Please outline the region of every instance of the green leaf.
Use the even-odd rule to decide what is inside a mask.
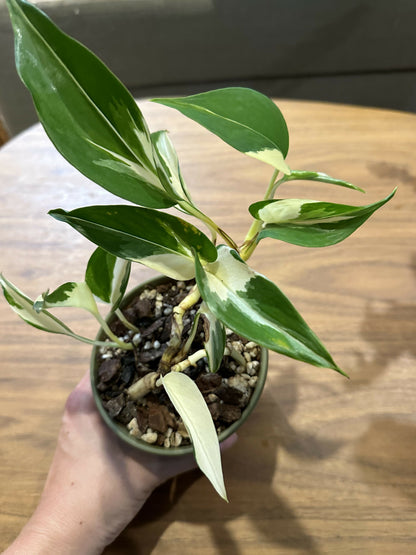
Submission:
[[[53,315],[46,311],[38,313],[33,307],[34,302],[1,274],[0,275],[0,283],[2,287],[5,298],[11,307],[24,321],[32,326],[44,331],[76,337],[75,335],[66,325]]]
[[[224,325],[214,315],[209,309],[205,302],[203,302],[198,312],[203,316],[205,336],[204,341],[204,346],[207,356],[209,368],[211,372],[217,372],[221,364],[224,354],[226,343],[226,337]]]
[[[308,247],[322,247],[335,244],[345,239],[357,229],[378,209],[390,200],[395,194],[396,189],[383,200],[361,207],[302,199],[282,199],[267,201],[262,201],[255,203],[249,207],[250,213],[256,218],[264,222],[264,226],[260,232],[258,239],[269,237],[282,240],[293,244]]]
[[[93,294],[104,302],[112,305],[113,310],[117,309],[124,295],[130,274],[131,262],[117,257],[106,251],[99,246],[91,256],[88,263],[85,276],[85,280]]]
[[[117,257],[143,264],[175,279],[187,280],[194,276],[194,267],[193,248],[204,261],[212,261],[216,259],[217,253],[214,245],[202,232],[188,222],[169,214],[135,206],[118,205],[116,206],[93,206],[81,208],[69,212],[59,209],[48,212],[55,218],[69,224],[91,241]]]
[[[314,181],[326,183],[344,187],[362,192],[366,192],[361,188],[350,183],[339,179],[334,178],[324,173],[311,171],[291,170],[290,175],[286,176],[285,179],[286,182],[296,180]]]
[[[205,474],[221,497],[227,500],[222,470],[219,443],[217,433],[212,418],[205,401],[201,393],[193,380],[181,372],[171,372],[162,377],[162,383],[173,405],[181,417],[192,440],[196,461],[201,471]]]
[[[33,5],[23,0],[7,0],[15,36],[16,65],[21,78],[31,93],[40,119],[48,135],[60,153],[74,166],[89,178],[114,194],[137,204],[157,208],[171,207],[175,202],[164,190],[160,182],[153,159],[153,149],[147,125],[133,98],[124,86],[92,52],[57,28],[45,14]]]
[[[240,87],[231,87],[180,98],[158,98],[153,101],[176,109],[186,116],[208,129],[237,150],[271,165],[278,170],[288,174],[290,170],[284,160],[288,152],[289,142],[288,130],[284,119],[279,109],[270,98],[254,90]]]
[[[196,256],[196,280],[202,297],[214,315],[233,331],[267,348],[295,359],[317,366],[331,368],[342,373],[322,344],[290,302],[275,284],[249,267],[235,251],[221,244],[218,248],[218,257],[216,261],[203,267]]]
[[[163,130],[151,134],[151,138],[155,153],[155,160],[160,180],[170,197],[175,198],[179,201],[184,200],[192,204],[192,199],[181,174],[178,157],[167,131]]]
[[[44,293],[35,301],[34,306],[35,311],[39,313],[45,309],[59,307],[76,307],[85,309],[95,315],[98,311],[96,303],[90,289],[85,282],[75,283],[77,282],[67,282],[59,287],[51,293],[48,292]]]

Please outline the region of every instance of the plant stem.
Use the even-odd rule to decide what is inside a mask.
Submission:
[[[139,333],[139,329],[130,322],[127,319],[124,315],[120,308],[116,309],[115,313],[119,319],[124,325],[127,328],[137,333],[138,331]]]
[[[173,308],[173,314],[171,334],[168,346],[162,356],[159,366],[159,371],[164,375],[170,368],[171,362],[179,350],[180,348],[183,329],[183,317],[186,311],[188,310],[198,302],[200,298],[200,293],[196,283],[185,298],[178,305]]]
[[[100,347],[119,347],[119,345],[118,344],[106,341],[98,341],[73,333],[68,335],[69,336],[84,343],[86,343],[90,345],[94,345]]]
[[[190,349],[195,338],[198,327],[200,316],[199,312],[195,316],[193,324],[190,331],[187,339],[185,343],[176,355],[172,360],[173,363],[180,362],[188,353]]]
[[[224,240],[228,246],[238,251],[238,247],[232,238],[222,229],[210,218],[193,205],[186,202],[181,202],[179,204],[185,212],[189,214],[194,216],[207,225],[211,232],[212,236],[212,240],[215,244],[216,234],[220,235]]]
[[[245,238],[244,242],[240,250],[240,255],[243,260],[248,260],[254,251],[256,247],[257,241],[257,237],[260,231],[263,223],[259,220],[254,219]],[[275,189],[275,181],[278,174],[278,170],[274,170],[273,174],[265,194],[264,200],[270,199],[274,193]]]
[[[257,238],[263,224],[263,222],[255,219],[251,225],[243,243],[240,249],[240,255],[243,260],[248,260],[254,251],[257,245]],[[279,185],[286,181],[286,176],[284,175],[280,180],[276,181],[279,171],[280,170],[274,170],[273,174],[268,186],[263,200],[271,200],[274,196],[275,192]]]
[[[173,365],[171,368],[172,371],[179,372],[184,370],[190,366],[196,366],[196,365],[198,361],[206,356],[206,350],[204,349],[200,349],[185,359],[178,363]]]
[[[111,330],[106,322],[99,313],[98,311],[94,315],[100,324],[102,328],[108,337],[121,348],[125,350],[133,350],[133,346],[131,343],[127,343],[118,338]]]

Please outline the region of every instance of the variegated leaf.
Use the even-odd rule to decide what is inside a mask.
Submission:
[[[223,499],[227,499],[222,470],[221,459],[218,437],[210,412],[201,393],[193,380],[181,372],[171,372],[162,377],[162,383],[172,403],[182,419],[191,438],[197,463],[202,472],[207,476],[217,492]]]
[[[181,174],[178,157],[167,131],[165,130],[152,133],[151,138],[154,148],[156,165],[160,180],[164,188],[168,193],[170,197],[175,198],[179,201],[182,200],[192,203],[191,197]]]
[[[309,171],[295,170],[291,170],[290,175],[287,175],[285,179],[287,181],[300,180],[321,182],[335,185],[340,186],[359,191],[364,193],[365,191],[361,188],[350,183],[339,179],[333,178],[325,173],[319,172]]]
[[[67,282],[59,287],[51,293],[47,292],[43,294],[35,301],[34,306],[35,311],[39,313],[45,309],[59,307],[75,307],[84,309],[95,315],[99,311],[92,293],[88,286],[85,282]]]
[[[46,311],[38,313],[33,307],[34,302],[1,274],[0,275],[0,283],[2,287],[5,298],[13,310],[27,323],[41,330],[53,333],[68,335],[73,337],[76,335],[66,325],[53,315]]]
[[[125,292],[130,274],[131,262],[117,257],[106,251],[99,246],[89,259],[85,276],[85,280],[91,291],[96,297],[107,303],[111,304],[113,310],[117,309],[122,299]]]
[[[332,368],[342,373],[322,344],[287,298],[274,283],[250,268],[235,251],[221,244],[218,248],[218,257],[216,261],[203,267],[196,256],[196,279],[202,297],[214,315],[235,332],[267,348],[293,358],[316,366]]]
[[[240,87],[231,87],[180,98],[158,98],[153,101],[176,109],[186,116],[208,129],[237,150],[271,165],[278,170],[286,174],[290,174],[290,169],[284,160],[288,151],[289,142],[287,126],[279,109],[270,98],[254,90]]]
[[[141,263],[174,279],[188,280],[194,276],[193,248],[204,261],[212,261],[216,259],[217,253],[214,245],[202,232],[188,222],[169,214],[135,206],[119,205],[115,206],[95,206],[80,208],[69,212],[59,209],[49,212],[53,217],[69,224],[91,241],[117,257]]]
[[[357,229],[378,209],[391,199],[395,195],[395,190],[384,199],[375,203],[361,207],[300,199],[282,199],[258,202],[250,206],[249,210],[254,217],[265,223],[259,235],[259,240],[266,237],[278,239],[297,245],[309,247],[322,247],[335,244],[345,239]]]
[[[58,29],[48,17],[34,5],[21,0],[7,0],[15,36],[16,64],[20,76],[32,95],[39,117],[48,135],[60,153],[76,168],[96,183],[120,197],[140,205],[156,208],[171,207],[175,202],[162,187],[153,159],[153,149],[147,125],[134,99],[125,87],[91,51]]]
[[[224,354],[226,342],[226,337],[224,325],[214,315],[209,309],[205,302],[202,302],[199,312],[202,316],[204,320],[204,345],[207,356],[209,368],[211,372],[217,372],[221,364]]]

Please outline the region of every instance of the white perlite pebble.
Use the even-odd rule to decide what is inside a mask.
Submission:
[[[250,376],[252,376],[256,375],[257,371],[256,367],[253,364],[254,360],[253,362],[248,362],[247,366],[246,371]]]
[[[127,424],[127,428],[129,432],[129,433],[135,437],[140,438],[141,434],[140,429],[139,431],[138,423],[136,418],[134,418]]]
[[[241,342],[239,341],[232,341],[231,344],[232,348],[238,352],[241,353],[243,350],[243,346]]]
[[[249,350],[257,349],[258,345],[255,342],[251,341],[247,343],[246,343],[245,347],[248,351]]]
[[[157,290],[153,289],[152,290],[146,289],[141,294],[139,298],[141,299],[139,300],[148,299],[150,300],[155,298],[156,296],[156,291]]]
[[[182,435],[178,432],[174,432],[169,439],[170,439],[170,445],[173,447],[178,447],[181,445],[182,441]]]
[[[236,376],[231,376],[228,380],[228,385],[235,388],[241,390],[239,391],[247,392],[247,382],[242,375],[234,375]]]
[[[142,435],[141,438],[144,441],[150,444],[154,444],[157,440],[158,436],[157,432],[152,431],[148,431],[151,429],[148,429],[145,434]]]
[[[141,339],[141,334],[139,333],[137,333],[133,336],[132,341],[135,346],[136,346],[140,343]]]

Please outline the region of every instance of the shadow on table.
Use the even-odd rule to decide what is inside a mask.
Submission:
[[[348,387],[358,387],[369,384],[379,377],[393,361],[398,360],[402,355],[409,354],[416,358],[416,303],[410,302],[405,304],[392,301],[380,311],[369,304],[366,308],[361,328],[363,338],[373,347],[373,354],[371,359],[367,359],[360,353],[355,353],[357,373],[351,375],[352,379]],[[416,277],[416,254],[411,261],[410,267]],[[389,341],[384,341],[387,336]]]
[[[376,418],[370,423],[367,431],[357,440],[355,448],[355,460],[366,482],[371,485],[390,489],[416,503],[416,468],[415,464],[416,442],[416,425],[390,416]],[[369,361],[358,355],[357,374],[348,386],[358,387],[370,384],[376,379],[380,377],[392,362],[398,361],[404,354],[416,358],[416,303],[410,302],[406,304],[391,301],[388,307],[378,310],[368,305],[362,325],[363,336],[373,348],[373,355]],[[412,256],[410,267],[416,277],[416,255]],[[412,180],[416,186],[416,176]],[[389,341],[384,341],[387,336]]]
[[[416,426],[408,422],[399,421],[390,417],[383,417],[373,421],[366,432],[357,442],[355,449],[355,459],[367,483],[382,488],[388,488],[416,503],[416,468],[415,464],[416,442]]]
[[[154,492],[137,517],[105,553],[109,555],[119,553],[138,553],[142,555],[150,555],[165,532],[174,521],[184,523],[190,531],[194,526],[204,526],[208,528],[217,553],[224,555],[241,555],[240,545],[250,541],[250,534],[256,537],[255,541],[299,550],[312,555],[318,555],[319,551],[313,539],[299,521],[294,510],[286,499],[273,489],[272,484],[278,464],[279,450],[284,449],[296,457],[312,460],[320,460],[328,457],[341,447],[339,442],[320,440],[293,429],[288,419],[295,409],[297,398],[296,376],[291,372],[289,378],[286,374],[281,380],[282,384],[275,384],[272,392],[266,389],[256,410],[241,429],[237,443],[228,451],[223,454],[223,462],[226,485],[230,501],[229,505],[216,496],[207,479],[198,471],[193,471],[163,485]],[[258,434],[257,429],[263,410],[272,421],[272,432],[268,438],[262,433]],[[233,520],[244,517],[237,533]],[[186,538],[190,540],[192,532],[188,531]],[[248,529],[244,530],[244,521]],[[177,546],[175,553],[180,551]]]

